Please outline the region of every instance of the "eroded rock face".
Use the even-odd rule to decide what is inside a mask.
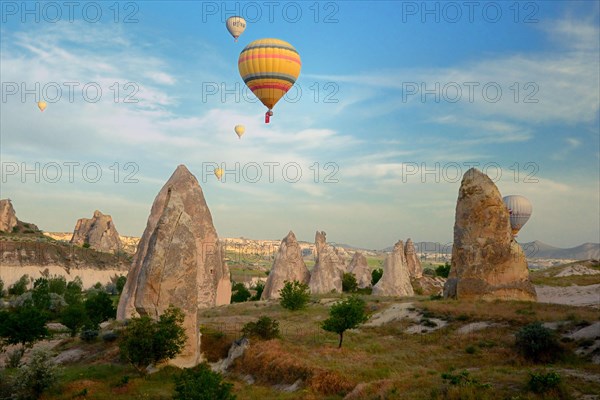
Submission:
[[[423,269],[416,251],[413,241],[409,237],[406,243],[404,250],[408,268],[411,278],[420,279],[423,275]]]
[[[292,281],[296,280],[302,283],[308,284],[310,280],[310,274],[303,260],[300,247],[293,232],[291,230],[286,237],[281,242],[266,283],[261,298],[262,300],[273,299],[277,299],[280,297],[279,292],[283,287],[285,281]]]
[[[499,190],[489,177],[476,169],[472,168],[465,173],[462,180],[457,201],[454,231],[454,241],[450,274],[444,288],[444,297],[449,298],[495,300],[495,299],[536,301],[536,292],[530,281],[526,257],[520,246],[512,237],[508,211],[503,202]]]
[[[371,271],[368,265],[366,257],[362,253],[358,252],[355,252],[351,261],[349,265],[348,272],[352,273],[355,277],[359,288],[366,288],[371,286]]]
[[[81,246],[88,242],[90,248],[104,252],[118,252],[121,248],[121,241],[118,233],[110,215],[106,215],[96,210],[91,219],[83,218],[77,221],[70,243]]]
[[[0,231],[5,232],[12,232],[13,228],[17,225],[17,219],[15,211],[13,207],[10,199],[2,199],[0,202]]]
[[[185,313],[184,327],[188,338],[183,351],[168,363],[180,367],[192,367],[201,362],[198,310],[229,303],[231,294],[230,273],[223,259],[217,233],[199,183],[184,165],[180,165],[160,191],[154,201],[146,228],[138,246],[118,307],[117,318],[123,320],[133,316],[146,315],[157,318],[172,304]]]
[[[373,288],[372,294],[380,296],[412,296],[414,293],[411,283],[407,262],[404,251],[404,245],[402,241],[398,241],[395,245],[393,251],[385,259],[383,267],[383,274],[381,278]]]
[[[316,294],[335,292],[342,292],[342,276],[345,271],[344,260],[338,254],[335,248],[326,243],[326,236],[325,232],[317,232],[315,238],[316,255],[315,265],[311,273],[309,286],[311,293]]]

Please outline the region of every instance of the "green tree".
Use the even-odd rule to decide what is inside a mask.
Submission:
[[[338,348],[342,348],[343,335],[346,330],[355,328],[359,325],[365,322],[368,318],[365,312],[365,301],[356,296],[351,296],[345,300],[335,304],[330,308],[329,318],[322,322],[322,329],[331,332],[337,333],[339,336],[339,343]]]
[[[371,281],[371,285],[374,286],[377,284],[377,283],[381,278],[383,274],[383,269],[381,268],[377,268],[379,269],[374,269],[371,274],[372,278]]]
[[[60,322],[68,328],[70,329],[71,337],[75,337],[79,331],[82,327],[91,324],[88,317],[84,304],[81,302],[75,302],[68,305],[63,311],[60,317]]]
[[[49,289],[49,281],[45,278],[39,278],[34,281],[32,292],[32,300],[35,307],[46,312],[50,309],[51,301]]]
[[[186,340],[186,336],[185,331],[182,326],[184,320],[184,316],[180,309],[170,306],[160,318],[156,322],[146,315],[138,318],[132,318],[123,332],[120,347],[121,355],[128,361],[143,375],[146,367],[150,364],[173,358],[180,352],[184,345]]]
[[[284,281],[284,287],[279,291],[280,297],[280,305],[285,308],[293,311],[298,310],[304,308],[310,299],[310,295],[309,290],[307,285],[298,281],[288,282],[290,281]]]
[[[48,289],[50,293],[55,293],[59,295],[63,295],[64,296],[66,290],[67,284],[66,279],[62,276],[58,275],[48,279]]]
[[[14,295],[19,296],[23,294],[27,289],[27,287],[29,283],[29,279],[28,275],[24,274],[26,275],[21,276],[21,278],[11,286],[8,288],[9,295]]]
[[[26,347],[31,347],[35,341],[47,337],[49,333],[46,327],[47,318],[45,313],[30,305],[26,305],[17,309],[12,312],[4,311],[0,311],[0,337],[5,344],[21,344],[23,353]]]
[[[46,350],[37,349],[33,351],[30,362],[24,367],[20,368],[15,380],[16,386],[14,395],[18,399],[28,400],[33,399],[38,399],[44,391],[54,385],[58,379],[58,370],[56,366],[52,361],[52,355]]]
[[[66,303],[71,304],[77,302],[81,302],[83,294],[82,289],[83,286],[81,278],[78,276],[71,281],[67,283],[64,296]]]
[[[442,278],[446,278],[449,276],[451,265],[449,262],[445,262],[445,264],[443,265],[438,266],[435,271],[437,276],[444,277]]]
[[[244,302],[248,300],[251,296],[251,294],[245,286],[241,283],[235,283],[232,288],[231,303]]]
[[[345,273],[343,274],[342,283],[342,288],[343,292],[355,292],[358,288],[358,286],[355,275],[351,273]]]
[[[91,291],[85,301],[85,309],[92,328],[97,329],[100,323],[112,318],[116,318],[116,310],[110,297],[110,295],[103,291]]]
[[[231,393],[233,385],[228,383],[223,382],[221,374],[212,371],[206,362],[190,369],[184,369],[182,373],[175,377],[175,394],[173,398],[176,400],[234,400],[237,398]]]
[[[534,362],[551,362],[563,355],[564,350],[560,345],[554,332],[548,328],[544,327],[541,323],[536,321],[521,328],[516,334],[516,339],[515,344],[520,353],[527,358]]]
[[[121,276],[118,277],[115,284],[116,284],[116,287],[119,294],[121,294],[126,283],[126,277],[121,275]]]
[[[1,278],[0,280],[0,298],[2,298],[4,294],[4,282]]]

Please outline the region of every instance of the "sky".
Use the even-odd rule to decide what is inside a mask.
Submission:
[[[328,241],[382,250],[399,240],[452,242],[456,201],[462,175],[473,165],[489,175],[503,195],[522,194],[532,201],[533,215],[518,237],[519,242],[538,240],[561,248],[588,242],[600,242],[600,3],[596,1],[469,2],[357,1],[301,1],[214,2],[208,1],[40,2],[3,1],[0,19],[0,147],[1,167],[0,198],[11,198],[19,219],[37,224],[44,231],[72,231],[78,218],[90,218],[96,209],[112,216],[120,235],[142,236],[153,200],[178,165],[185,164],[201,184],[219,236],[280,240],[292,229],[300,240],[314,241],[314,231],[326,231]],[[303,67],[293,89],[276,104],[270,124],[263,123],[266,109],[245,86],[236,65],[240,53],[251,41],[274,37],[292,43],[300,55]],[[226,29],[225,20],[235,14],[246,18],[247,28],[236,43]],[[212,173],[216,165],[226,170],[221,182]],[[240,140],[233,131],[238,123],[247,128]],[[42,113],[36,105],[43,98],[48,106]]]

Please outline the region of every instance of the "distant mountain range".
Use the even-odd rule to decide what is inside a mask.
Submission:
[[[532,241],[534,242],[520,243],[528,258],[557,259],[579,260],[592,259],[600,259],[600,243],[585,243],[575,247],[569,248],[560,248],[549,245],[540,241]],[[436,242],[416,242],[415,245],[418,253],[441,254],[450,255],[452,251],[452,243],[443,244]],[[381,251],[389,252],[393,250],[393,246],[389,246]]]

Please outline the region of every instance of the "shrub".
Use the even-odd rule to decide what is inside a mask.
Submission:
[[[200,329],[202,335],[201,346],[201,351],[208,362],[215,362],[227,357],[228,356],[228,352],[231,346],[231,340],[227,338],[224,332],[203,325]]]
[[[358,288],[358,286],[355,275],[351,273],[344,273],[342,279],[342,288],[343,292],[355,292]]]
[[[50,353],[46,350],[34,349],[30,362],[25,367],[21,367],[15,379],[16,386],[15,390],[17,399],[38,399],[44,391],[52,386],[57,382],[58,376],[58,370],[52,361]]]
[[[551,371],[546,373],[542,372],[530,372],[529,374],[528,389],[535,393],[544,393],[549,391],[558,390],[561,384],[561,378],[560,374],[554,371]]]
[[[4,312],[0,311],[0,338],[7,344],[21,344],[22,348],[30,347],[38,340],[47,337],[49,333],[45,325],[47,321],[46,315],[41,311],[29,305],[27,305],[12,312]]]
[[[11,286],[9,287],[8,292],[11,295],[21,296],[27,289],[27,287],[29,283],[29,279],[28,275],[23,275],[20,279]]]
[[[276,338],[280,336],[279,324],[278,321],[267,316],[262,316],[255,322],[247,322],[242,329],[243,336],[254,337],[258,338],[262,340],[268,340]]]
[[[492,386],[488,383],[484,384],[481,383],[475,378],[470,377],[469,371],[464,370],[456,374],[451,373],[453,372],[446,373],[442,373],[441,376],[444,381],[448,381],[449,384],[453,386],[460,386],[462,387],[471,386],[483,388],[488,388]]]
[[[468,354],[475,354],[476,352],[476,347],[472,345],[470,345],[466,347],[465,352]]]
[[[147,316],[143,316],[139,318],[132,318],[123,332],[120,347],[122,357],[128,361],[143,375],[145,371],[144,368],[153,363],[155,364],[161,361],[173,358],[180,352],[184,345],[186,340],[186,335],[182,325],[184,320],[184,316],[180,309],[171,306],[160,316],[158,321],[153,320]]]
[[[83,286],[81,278],[77,276],[74,280],[67,283],[65,292],[64,297],[66,302],[70,305],[76,302],[80,302],[82,298],[82,286]]]
[[[324,321],[323,320],[322,329],[332,332],[339,334],[339,341],[338,348],[342,348],[343,334],[348,329],[353,329],[368,319],[365,312],[365,301],[356,296],[352,296],[343,301],[335,304],[330,308],[329,318]]]
[[[251,294],[245,286],[241,283],[235,283],[232,288],[231,303],[244,302],[246,302],[251,296]]]
[[[4,294],[4,283],[2,279],[0,279],[0,298],[2,298]]]
[[[84,248],[90,248],[90,244],[87,242],[86,242],[81,246]]]
[[[113,331],[109,332],[106,332],[106,333],[102,335],[102,340],[105,342],[113,342],[118,339],[119,335],[115,332],[111,332]]]
[[[249,299],[252,301],[259,301],[261,297],[264,290],[265,285],[263,283],[259,282],[260,283],[257,283],[254,289],[256,292],[256,294]]]
[[[441,265],[437,267],[435,271],[437,276],[443,277],[444,278],[448,278],[450,272],[451,266],[452,265],[448,262],[447,262],[443,265]]]
[[[285,308],[293,311],[298,310],[304,308],[310,299],[310,295],[308,285],[297,281],[290,282],[285,280],[284,287],[279,291],[280,297],[280,302],[281,306]]]
[[[7,358],[6,365],[7,368],[16,368],[20,367],[22,358],[24,354],[24,349],[20,348],[22,349],[15,349],[7,354]]]
[[[186,369],[179,375],[175,377],[175,394],[173,398],[176,400],[235,400],[235,396],[231,392],[233,385],[228,383],[223,382],[222,376],[218,373],[212,371],[206,362],[190,369]]]
[[[374,287],[381,278],[383,274],[383,269],[381,268],[377,268],[379,269],[374,269],[371,274],[372,278],[371,283]]]
[[[126,276],[122,276],[122,275],[117,278],[116,282],[115,282],[118,293],[121,294],[126,283]]]
[[[99,291],[97,292],[93,291],[89,293],[84,304],[87,315],[92,327],[98,328],[100,323],[116,316],[116,310],[110,297],[110,295],[103,291]]]
[[[80,337],[83,341],[88,342],[88,343],[93,341],[98,337],[99,333],[99,331],[94,329],[86,329],[81,332]]]
[[[48,279],[48,289],[50,293],[55,293],[59,295],[64,295],[66,290],[67,285],[66,280],[63,276],[58,275]]]
[[[562,354],[562,349],[553,331],[545,327],[539,322],[535,322],[521,328],[516,334],[516,346],[519,352],[528,359],[534,362],[550,362],[555,360]]]

